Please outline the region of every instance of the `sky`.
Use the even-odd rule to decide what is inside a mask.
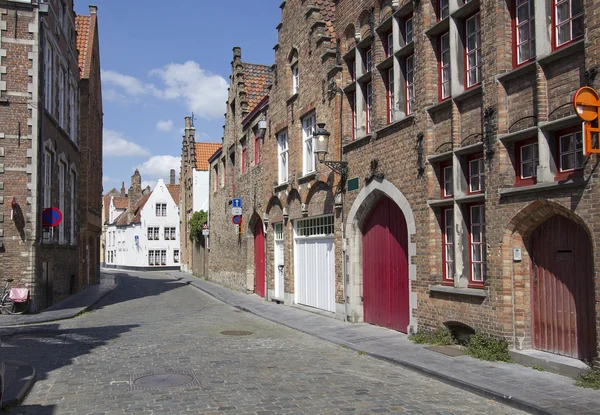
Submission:
[[[277,42],[277,25],[281,19],[280,0],[231,0],[227,1],[191,0],[92,0],[98,8],[104,120],[103,139],[103,189],[105,193],[114,188],[120,189],[122,180],[128,190],[134,170],[139,168],[143,186],[154,186],[159,177],[168,182],[170,169],[176,169],[177,181],[179,176],[184,117],[194,113],[196,133],[196,141],[221,142],[233,47],[241,46],[243,61],[270,65],[274,63],[274,46]],[[76,14],[89,15],[88,3],[75,0]]]

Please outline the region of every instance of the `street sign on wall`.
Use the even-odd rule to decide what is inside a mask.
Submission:
[[[62,213],[59,209],[54,207],[50,207],[43,210],[42,215],[42,225],[45,227],[55,227],[59,225],[62,221],[63,217]]]
[[[232,207],[235,208],[242,208],[242,199],[240,198],[233,198],[232,201]]]
[[[242,208],[240,207],[232,207],[232,215],[234,216],[238,215],[242,215]]]

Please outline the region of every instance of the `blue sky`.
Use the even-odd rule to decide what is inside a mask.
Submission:
[[[231,72],[232,48],[239,45],[242,49],[242,58],[245,62],[272,64],[274,60],[273,46],[277,43],[277,32],[275,28],[281,19],[280,0],[232,0],[228,1],[188,0],[95,0],[98,10],[103,91],[104,129],[104,148],[103,185],[105,193],[115,186],[119,190],[122,180],[129,188],[131,176],[136,167],[140,170],[144,184],[154,185],[158,178],[168,179],[170,169],[175,167],[178,177],[181,151],[181,139],[185,116],[195,113],[196,141],[221,142],[227,95],[228,79]],[[75,11],[79,14],[89,14],[88,3],[75,0]]]

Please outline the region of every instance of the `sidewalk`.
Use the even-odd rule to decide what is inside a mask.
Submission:
[[[292,307],[264,301],[257,296],[240,293],[182,272],[168,272],[172,277],[183,281],[232,306],[305,333],[399,365],[483,396],[535,414],[572,414],[591,415],[600,413],[600,391],[576,387],[572,378],[545,372],[541,372],[516,364],[483,361],[466,356],[451,357],[425,349],[425,346],[412,343],[405,334],[368,324],[352,324]]]
[[[0,328],[5,328],[31,324],[43,323],[75,317],[86,310],[114,289],[118,284],[116,274],[101,272],[100,284],[92,286],[48,308],[37,314],[25,315],[0,315]],[[4,380],[5,384],[4,391],[0,404],[0,408],[16,405],[22,401],[35,381],[35,369],[30,365],[24,362],[10,361],[4,361],[5,367],[5,373]]]

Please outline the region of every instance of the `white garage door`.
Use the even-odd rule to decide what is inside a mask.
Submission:
[[[335,272],[334,223],[333,215],[320,217],[297,220],[294,227],[295,235],[294,241],[295,263],[295,299],[296,303],[334,312],[335,308]]]

